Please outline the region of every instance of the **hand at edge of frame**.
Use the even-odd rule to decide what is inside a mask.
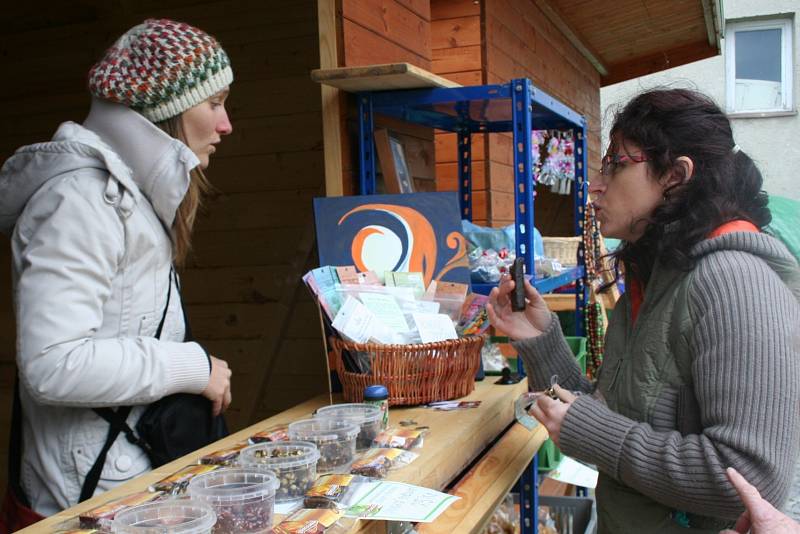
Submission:
[[[729,467],[726,471],[727,476],[739,495],[746,508],[745,512],[738,519],[733,530],[723,530],[720,534],[744,534],[748,532],[755,534],[800,534],[800,524],[773,507],[769,502],[762,498],[758,490],[733,468]]]

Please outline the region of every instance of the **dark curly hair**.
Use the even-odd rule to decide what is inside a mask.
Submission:
[[[694,90],[659,88],[640,93],[616,114],[610,133],[612,151],[625,142],[632,142],[639,146],[649,159],[647,163],[653,176],[661,177],[673,169],[678,157],[685,156],[693,160],[694,168],[692,178],[685,183],[670,187],[665,192],[665,199],[652,214],[642,237],[635,242],[625,242],[612,256],[646,283],[656,261],[668,267],[687,271],[694,266],[691,249],[719,226],[731,220],[744,219],[763,229],[771,220],[767,194],[762,190],[763,178],[753,160],[735,145],[729,120],[711,98]]]

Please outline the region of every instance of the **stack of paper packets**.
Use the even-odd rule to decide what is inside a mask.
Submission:
[[[385,272],[382,277],[373,272],[358,272],[354,266],[324,266],[308,272],[303,278],[333,327],[343,338],[359,343],[404,344],[426,343],[454,339],[466,335],[482,335],[490,325],[484,308],[488,297],[469,293],[469,285],[451,282],[432,281],[426,286],[422,273],[408,272]]]

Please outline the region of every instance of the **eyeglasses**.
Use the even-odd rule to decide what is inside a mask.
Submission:
[[[617,166],[621,164],[630,162],[637,163],[645,162],[651,159],[644,154],[640,154],[636,156],[616,153],[614,154],[608,154],[603,157],[601,161],[601,169],[600,174],[603,176],[612,176],[616,170]]]

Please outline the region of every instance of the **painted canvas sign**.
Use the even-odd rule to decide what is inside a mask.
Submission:
[[[422,272],[426,287],[434,280],[439,280],[469,284],[470,276],[468,265],[466,241],[462,235],[457,192],[436,192],[393,195],[375,195],[316,198],[314,204],[318,252],[321,265],[355,265],[359,271],[374,271],[382,277],[386,271]]]

